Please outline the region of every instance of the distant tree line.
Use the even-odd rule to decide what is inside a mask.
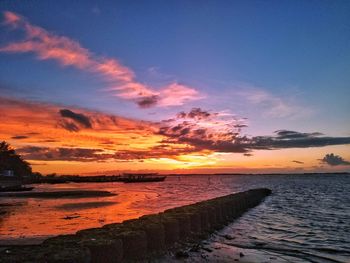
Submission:
[[[16,176],[28,176],[32,175],[32,169],[29,163],[22,158],[14,149],[12,149],[8,143],[4,141],[3,141],[1,142],[0,143],[0,173],[5,170],[12,170]]]

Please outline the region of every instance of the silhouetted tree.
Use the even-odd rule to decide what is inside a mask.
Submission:
[[[12,149],[8,143],[4,141],[0,142],[0,172],[4,170],[13,170],[15,175],[18,176],[27,176],[32,174],[32,170],[29,163],[22,159],[22,157],[16,153],[14,149]]]

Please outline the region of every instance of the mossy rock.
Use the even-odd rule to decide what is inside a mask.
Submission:
[[[223,209],[219,202],[215,200],[211,200],[208,202],[208,206],[209,205],[215,209],[216,219],[216,229],[221,229],[224,225],[226,222],[226,217],[224,216]]]
[[[201,217],[200,210],[197,208],[193,206],[186,206],[181,209],[181,211],[179,208],[179,213],[183,214],[189,217],[190,223],[191,235],[192,237],[200,235],[202,230],[201,225]]]
[[[180,236],[180,232],[179,221],[175,217],[171,217],[169,213],[160,213],[158,214],[152,215],[148,215],[140,217],[141,220],[149,220],[155,223],[163,225],[165,233],[165,238],[164,236],[166,246],[169,247],[173,246],[177,241],[179,241]]]
[[[90,254],[88,250],[80,246],[67,245],[61,246],[53,246],[37,245],[35,246],[22,246],[17,248],[9,249],[2,253],[0,257],[0,262],[3,263],[90,263]]]
[[[89,250],[88,249],[81,246],[63,245],[65,246],[43,246],[44,249],[47,249],[47,253],[43,254],[45,259],[43,262],[48,263],[91,263],[91,255]]]
[[[124,220],[123,225],[127,225],[125,226],[133,230],[140,230],[145,231],[147,237],[147,241],[148,251],[150,253],[162,250],[165,248],[165,230],[164,226],[160,221],[160,217],[158,222],[155,220],[151,218],[144,217],[136,220],[131,220],[125,221]]]
[[[93,228],[95,229],[90,229],[78,231],[77,235],[63,235],[51,238],[43,242],[44,245],[53,245],[55,246],[70,245],[74,244],[88,249],[90,253],[91,259],[91,263],[97,262],[112,263],[117,263],[122,261],[123,255],[123,247],[121,239],[115,239],[106,231],[100,228]]]
[[[38,261],[38,258],[43,252],[40,245],[34,245],[32,246],[25,246],[9,248],[4,250],[0,252],[0,262],[3,263],[25,263],[34,262]]]
[[[211,233],[217,229],[221,228],[221,223],[220,225],[217,221],[217,211],[215,207],[210,205],[211,204],[205,203],[204,202],[198,205],[204,210],[207,211],[208,219],[208,228]]]
[[[135,222],[138,220],[128,220],[124,223],[110,224],[102,227],[103,231],[107,231],[109,235],[115,238],[121,239],[123,243],[123,255],[124,260],[140,260],[146,258],[148,254],[148,248],[147,235],[145,231],[136,229],[135,227],[130,225],[132,221]]]
[[[48,238],[49,239],[44,240],[42,244],[45,245],[65,245],[78,244],[81,239],[76,235],[72,234],[70,235],[60,235]]]
[[[180,233],[179,222],[176,218],[169,215],[169,214],[164,213],[162,214],[161,215],[161,219],[160,221],[163,226],[164,226],[165,234],[165,245],[169,247],[169,246],[173,246],[178,240],[179,242]]]
[[[147,236],[145,231],[137,231],[129,230],[131,231],[126,231],[122,232],[119,234],[122,240],[123,244],[124,259],[129,260],[139,260],[144,259],[147,255]]]
[[[108,230],[104,228],[88,228],[90,229],[86,229],[80,230],[76,232],[76,236],[81,237],[92,237],[99,236],[108,235]]]
[[[118,228],[123,225],[121,224],[123,223],[111,223],[109,224],[104,225],[103,224],[102,229],[108,229],[106,230]]]
[[[191,221],[190,216],[186,213],[181,213],[171,210],[170,211],[166,211],[163,213],[178,220],[179,226],[179,237],[181,241],[185,241],[190,237],[191,233]]]
[[[91,256],[91,263],[117,263],[122,262],[124,253],[123,250],[123,245],[122,240],[118,239],[116,240],[108,240],[100,241],[102,240],[92,241],[87,241],[83,243],[83,246],[88,248],[90,252]]]

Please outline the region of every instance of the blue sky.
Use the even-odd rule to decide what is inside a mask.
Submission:
[[[99,55],[116,58],[135,72],[139,81],[155,84],[171,80],[176,80],[195,87],[208,94],[226,94],[235,89],[236,83],[244,83],[262,88],[270,93],[283,98],[298,95],[297,100],[304,105],[314,107],[328,118],[347,118],[349,92],[350,48],[349,18],[350,2],[312,1],[223,1],[219,3],[212,1],[146,1],[136,1],[130,4],[129,1],[75,2],[68,1],[22,2],[2,1],[1,10],[9,10],[25,16],[32,24],[39,25],[47,30],[76,40],[84,47]],[[113,106],[114,102],[109,103],[94,101],[94,97],[102,83],[83,72],[70,68],[62,68],[53,61],[36,61],[31,54],[1,54],[1,64],[0,80],[10,86],[19,87],[46,99],[72,104],[82,104],[74,93],[80,97],[83,91],[91,94],[91,106],[104,110],[119,113]],[[16,34],[1,27],[1,43],[8,43],[8,37]],[[148,74],[150,69],[156,69],[158,76]],[[87,94],[82,106],[90,98]],[[322,110],[327,103],[327,111]],[[230,101],[224,106],[229,107]]]
[[[23,18],[22,22],[42,28],[53,36],[64,37],[75,42],[92,54],[95,60],[113,59],[134,73],[132,83],[140,83],[156,93],[175,82],[188,92],[195,90],[196,94],[175,105],[163,102],[154,107],[141,108],[135,103],[135,97],[119,96],[108,91],[109,82],[98,72],[60,63],[57,59],[39,59],[36,52],[0,52],[0,93],[6,96],[78,107],[144,120],[157,121],[171,117],[180,111],[188,111],[195,106],[209,111],[235,115],[239,118],[246,117],[248,126],[244,132],[249,135],[267,135],[279,129],[294,130],[305,132],[320,132],[332,136],[350,136],[350,47],[350,2],[344,1],[122,1],[1,1],[0,12],[12,12]],[[3,23],[0,27],[0,48],[25,39],[24,29]]]

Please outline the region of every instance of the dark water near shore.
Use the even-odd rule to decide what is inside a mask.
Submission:
[[[307,262],[350,262],[350,175],[326,175],[253,175],[231,176],[227,175],[217,176],[179,176],[168,177],[165,182],[140,184],[106,183],[95,183],[51,185],[38,185],[35,191],[80,190],[106,190],[118,194],[117,196],[92,198],[71,199],[67,198],[59,199],[45,199],[29,198],[25,199],[0,197],[0,204],[8,204],[0,208],[6,211],[5,215],[0,215],[0,244],[37,242],[48,236],[66,233],[73,233],[80,229],[99,226],[113,222],[120,222],[126,219],[135,218],[141,215],[159,212],[172,207],[179,206],[214,197],[258,187],[266,187],[273,190],[273,194],[261,205],[251,210],[238,220],[216,235],[216,241],[247,248],[254,248],[281,253],[283,255],[292,255],[303,259]],[[221,236],[229,235],[235,238],[230,240]]]
[[[277,252],[282,254],[296,256],[303,259],[307,262],[350,262],[350,177],[346,175],[304,175],[292,176],[283,175],[279,176],[271,176],[240,178],[242,189],[265,186],[273,190],[273,195],[266,199],[264,203],[248,212],[236,222],[225,229],[221,235],[230,235],[236,238],[228,241],[218,236],[217,240],[241,247],[262,249],[266,251]]]

